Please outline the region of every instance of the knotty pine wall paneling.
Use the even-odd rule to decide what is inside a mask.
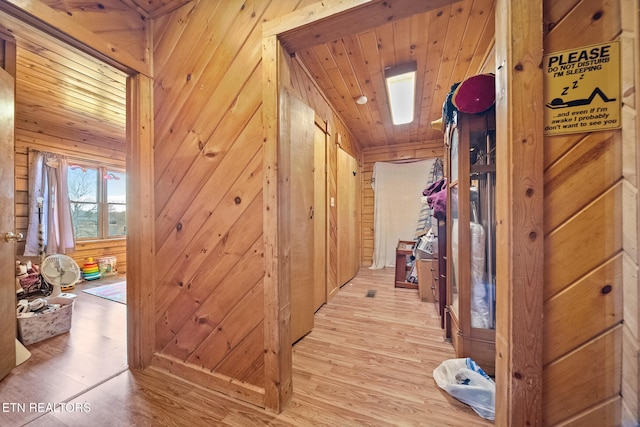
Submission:
[[[155,185],[157,269],[155,365],[207,386],[264,406],[265,368],[264,302],[263,177],[263,135],[261,115],[262,78],[261,59],[262,34],[260,22],[291,12],[294,3],[261,1],[248,4],[242,1],[192,2],[161,18],[162,25],[154,26],[155,126]]]
[[[574,425],[621,425],[621,410],[623,335],[627,345],[637,350],[637,332],[627,326],[627,315],[637,318],[637,294],[633,302],[626,300],[626,282],[624,286],[625,302],[635,306],[635,311],[625,311],[625,324],[623,328],[623,271],[637,271],[637,254],[623,253],[623,223],[637,230],[637,219],[629,223],[623,219],[623,198],[625,194],[634,194],[637,183],[623,182],[623,132],[618,130],[544,137],[544,279],[543,352],[543,425],[555,425],[564,422]],[[621,2],[594,1],[590,2],[568,1],[562,3],[544,0],[545,33],[543,50],[550,53],[618,39],[621,31]],[[635,384],[629,379],[625,381],[633,392],[625,398],[627,409],[637,411],[637,359],[629,372],[635,372]],[[635,278],[632,287],[637,291],[637,276],[632,274]],[[634,149],[629,158],[634,159],[637,154]],[[637,200],[632,213],[637,216]],[[633,238],[637,245],[637,232]],[[631,132],[635,124],[626,131]]]
[[[262,266],[262,229],[261,98],[253,94],[261,92],[261,32],[259,22],[285,15],[295,7],[292,3],[266,0],[247,5],[242,1],[193,2],[153,20],[154,68],[155,148],[156,244],[159,251],[156,260],[166,274],[158,274],[155,330],[161,338],[155,348],[157,365],[190,380],[259,404],[263,392],[264,328],[232,324],[247,315],[259,326],[264,306],[258,301],[264,273]],[[574,325],[586,322],[586,305],[574,303],[575,309],[561,302],[572,293],[585,297],[598,308],[602,322],[589,320],[585,335],[569,349],[555,347],[564,340],[545,325],[544,422],[550,426],[565,421],[580,425],[619,425],[622,355],[636,366],[627,373],[637,369],[637,332],[631,328],[637,308],[637,261],[628,236],[615,227],[622,227],[622,203],[637,207],[636,185],[627,174],[631,157],[609,163],[615,174],[626,177],[603,190],[607,183],[598,182],[593,188],[585,185],[570,192],[557,176],[571,177],[569,159],[581,151],[590,155],[578,156],[577,173],[593,163],[588,156],[615,156],[616,150],[635,150],[636,131],[610,132],[545,138],[545,203],[564,193],[569,205],[552,229],[545,229],[545,319],[568,317]],[[545,50],[549,52],[615,39],[622,32],[621,17],[632,26],[624,26],[625,37],[630,30],[637,48],[637,6],[627,1],[549,1],[544,2]],[[45,22],[53,20],[106,56],[121,58],[122,67],[141,70],[151,66],[134,57],[144,56],[130,40],[119,49],[100,38],[108,38],[108,30],[97,36],[88,29],[92,21],[75,21],[84,11],[74,9],[75,19],[51,1],[50,14],[42,13],[41,2],[22,3]],[[592,232],[604,242],[585,258],[570,257],[568,273],[558,268],[561,249],[580,247],[579,235]],[[619,257],[622,252],[625,275],[625,317],[630,312],[629,329],[620,326]],[[625,380],[625,421],[637,415],[637,384]],[[581,291],[581,287],[593,283],[611,285],[609,293]],[[635,107],[625,95],[625,117],[635,117]],[[35,138],[37,132],[25,121],[23,139]],[[363,153],[363,191],[369,187],[366,176],[367,153]],[[124,22],[136,35],[142,34],[127,16]],[[105,152],[116,158],[119,152],[111,144]],[[221,353],[197,352],[201,344]],[[620,4],[631,7],[631,13],[620,14]],[[345,135],[335,123],[332,136]],[[337,189],[329,172],[330,191]],[[555,272],[561,272],[562,284],[555,281]],[[56,135],[61,140],[71,141],[67,135]]]
[[[638,249],[638,237],[640,233],[640,223],[638,190],[640,185],[638,138],[640,137],[640,124],[637,111],[640,104],[640,93],[637,89],[640,85],[640,8],[636,2],[622,1],[620,5],[622,32],[620,36],[621,46],[621,56],[626,59],[621,63],[622,95],[622,163],[623,185],[622,195],[623,201],[623,233],[622,276],[624,311],[622,354],[622,425],[637,425],[640,421],[640,308],[638,300],[640,284],[639,280],[640,256]]]
[[[543,51],[543,30],[539,23],[542,19],[543,0],[497,0],[496,9],[496,167],[496,320],[495,343],[496,381],[496,425],[543,425],[542,372],[543,254],[543,108],[543,77],[541,67]]]

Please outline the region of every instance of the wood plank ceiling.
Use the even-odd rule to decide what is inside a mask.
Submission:
[[[73,141],[93,145],[104,150],[124,151],[126,142],[126,75],[119,71],[5,14],[0,12],[0,25],[6,28],[15,36],[17,45],[16,92],[16,127],[24,137],[29,131],[34,135],[46,133],[76,146]]]
[[[443,102],[453,83],[461,81],[479,71],[492,50],[494,38],[494,14],[495,0],[464,0],[457,3],[403,19],[309,48],[298,50],[295,54],[305,66],[363,148],[431,140],[442,138],[442,132],[432,129],[431,122],[441,117]],[[416,119],[411,124],[392,126],[384,83],[384,69],[409,62],[416,61],[418,69],[416,101]],[[354,100],[363,94],[369,99],[365,105],[357,105]]]
[[[76,146],[75,141],[115,152],[124,152],[126,143],[126,74],[65,44],[4,13],[0,13],[0,24],[15,36],[18,49],[17,68],[16,125],[22,132],[47,133],[70,143],[70,147]],[[141,22],[173,11],[192,0],[105,0],[92,2],[83,0],[42,0],[50,7],[71,16],[75,14],[94,15],[98,31],[110,33],[119,40],[127,37],[125,28],[130,27],[135,29],[137,25],[131,13],[132,9],[145,18]],[[117,28],[100,18],[106,10],[123,20]]]
[[[76,12],[103,11],[134,10],[142,15],[146,18],[154,18],[171,12],[194,0],[102,0],[98,1],[76,0],[41,0],[50,7],[57,10],[63,10],[70,15]]]
[[[137,10],[143,10],[150,18],[158,17],[171,12],[185,4],[190,2],[193,0],[120,0],[125,4],[133,7]]]
[[[0,24],[15,36],[18,49],[17,66],[16,127],[24,132],[48,133],[75,146],[74,141],[94,145],[103,149],[124,152],[126,141],[126,74],[111,67],[2,12],[0,16]],[[96,25],[95,30],[102,33],[110,33],[112,38],[126,40],[128,28],[136,29],[138,25],[132,10],[145,17],[142,21],[168,13],[192,0],[105,0],[92,2],[75,0],[42,0],[48,6],[69,16],[81,14]],[[105,11],[122,20],[116,27],[103,20]]]
[[[363,148],[440,139],[443,134],[429,125],[441,116],[442,104],[452,84],[478,72],[489,56],[493,45],[495,0],[464,0],[453,4],[295,52]],[[116,132],[115,127],[124,130],[124,79],[102,71],[90,76],[96,87],[117,87],[116,100],[113,93],[97,93],[98,99],[89,100],[88,89],[81,81],[84,77],[77,67],[103,69],[104,65],[97,62],[94,66],[85,55],[78,55],[78,63],[56,62],[52,39],[33,39],[37,36],[20,30],[17,41],[23,53],[18,66],[24,71],[21,84],[24,92],[18,111],[28,109],[42,121],[59,109],[77,120],[69,120],[70,126],[79,125],[84,133],[95,126],[118,133],[118,138],[124,138],[124,132]],[[418,71],[416,105],[416,120],[409,125],[392,126],[383,77],[385,68],[412,61],[417,61]],[[171,12],[191,0],[114,0],[149,17]],[[47,0],[50,6],[70,12],[100,7],[99,3],[71,0]],[[59,84],[73,87],[79,98],[73,99],[53,89]],[[369,99],[366,105],[356,105],[355,99],[363,94]],[[113,9],[113,0],[108,2]]]

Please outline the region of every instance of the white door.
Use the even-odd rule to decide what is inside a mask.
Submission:
[[[15,366],[16,360],[15,348],[16,330],[15,255],[15,243],[6,239],[6,234],[14,231],[15,227],[14,210],[14,87],[14,78],[4,70],[0,68],[0,379],[4,378]]]

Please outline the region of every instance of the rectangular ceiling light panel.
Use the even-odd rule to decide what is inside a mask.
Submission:
[[[409,63],[400,65],[396,67],[385,69],[385,78],[393,125],[398,125],[410,123],[414,120],[415,108],[416,70],[417,70],[416,61]]]

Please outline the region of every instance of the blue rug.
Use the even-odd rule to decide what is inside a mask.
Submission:
[[[120,303],[122,304],[126,304],[126,281],[125,281],[115,283],[96,287],[82,290],[84,292],[96,296]]]

